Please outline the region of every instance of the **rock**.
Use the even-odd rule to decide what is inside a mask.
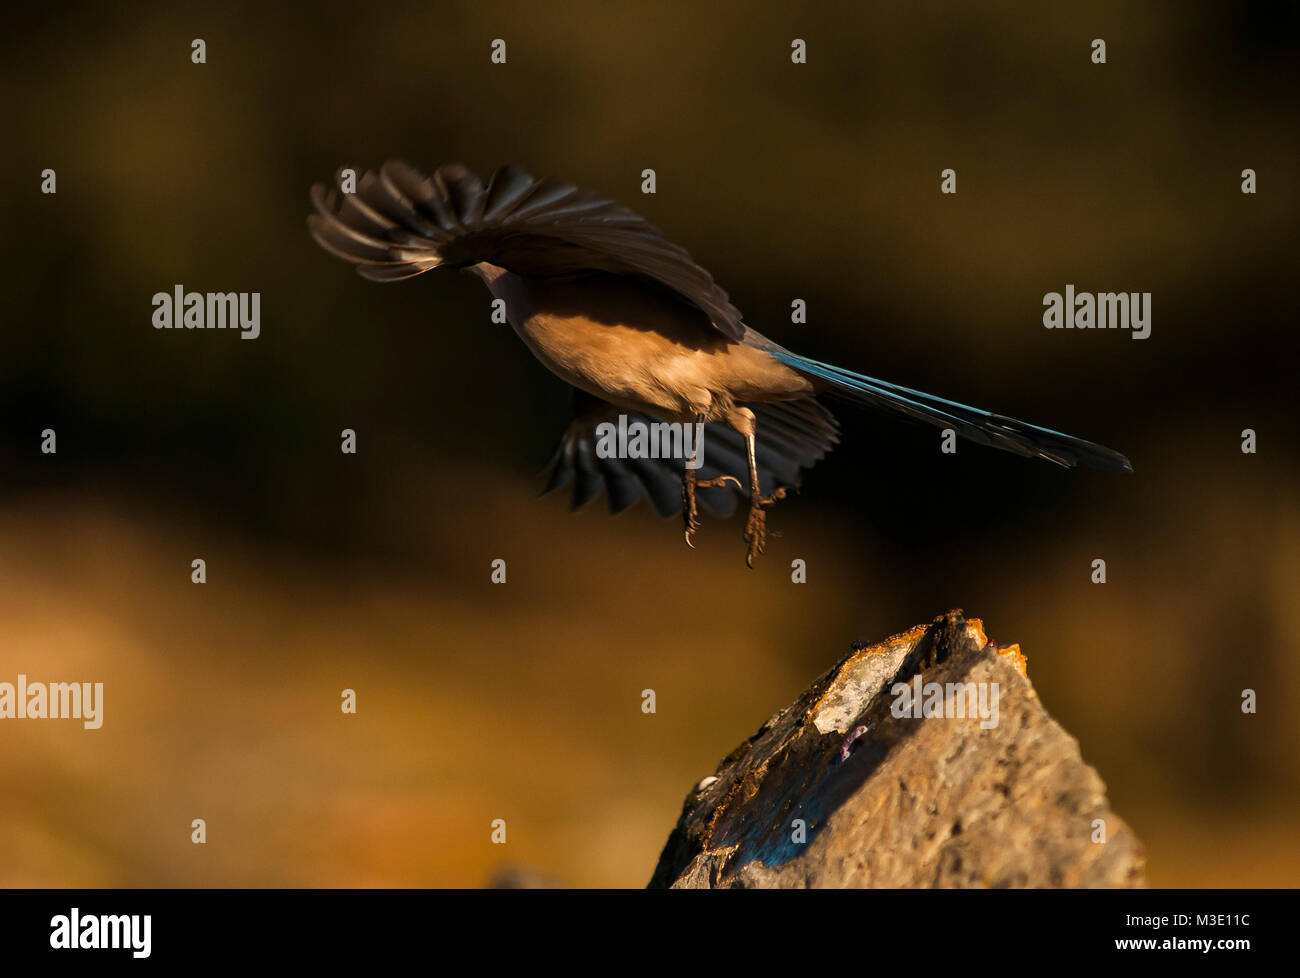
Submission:
[[[1143,847],[1130,828],[1110,811],[1101,779],[1080,757],[1078,743],[1047,714],[1027,676],[1025,659],[1016,644],[1003,648],[987,640],[981,622],[955,611],[874,646],[853,651],[721,762],[712,780],[704,778],[689,795],[650,882],[650,887],[1145,887]],[[907,698],[895,694],[897,682],[907,685]],[[919,688],[924,695],[912,706],[911,695]]]

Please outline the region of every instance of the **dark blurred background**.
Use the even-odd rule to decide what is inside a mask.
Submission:
[[[0,51],[5,140],[0,251],[7,274],[0,375],[0,678],[105,681],[105,725],[0,723],[0,882],[9,885],[481,885],[511,864],[575,885],[644,885],[690,785],[860,638],[877,640],[960,605],[1002,643],[1021,642],[1040,696],[1107,781],[1113,805],[1146,842],[1155,885],[1297,884],[1300,523],[1296,406],[1297,6],[1225,0],[1219,3],[861,5],[520,3],[314,4],[295,14],[241,2],[184,11],[86,4],[11,11]],[[842,407],[843,443],[770,518],[778,536],[752,573],[744,568],[740,521],[705,521],[695,550],[642,506],[611,520],[601,500],[575,516],[536,477],[568,419],[568,391],[487,315],[487,294],[473,277],[445,271],[391,286],[365,282],[307,238],[308,188],[344,165],[371,168],[394,156],[428,169],[458,159],[485,173],[507,161],[599,190],[642,212],[714,273],[755,328],[804,353],[1111,445],[1134,460],[1133,477],[1060,469],[971,445],[941,456],[937,432]],[[1041,298],[1070,282],[1081,290],[1152,292],[1153,335],[1044,330]],[[194,291],[261,291],[263,335],[152,329],[150,297],[179,283]],[[957,170],[958,195],[939,195],[939,170]],[[358,690],[358,716],[339,714],[342,688]],[[508,585],[488,583],[494,557],[508,560]],[[208,845],[188,841],[194,817],[208,819]],[[508,845],[489,844],[492,819],[507,819]],[[343,427],[358,431],[358,455],[338,451]],[[189,583],[193,558],[207,559],[209,584]],[[1241,715],[1244,687],[1258,690],[1259,715]],[[57,170],[57,196],[38,192],[43,168]],[[809,323],[790,324],[791,299],[807,300]],[[793,558],[808,560],[808,584],[789,583]],[[807,40],[808,65],[790,63],[791,39]],[[489,63],[492,39],[507,40],[508,64]],[[639,193],[645,167],[658,171],[658,195]],[[58,455],[38,451],[45,427],[57,429]],[[1090,63],[1091,39],[1106,39],[1108,64]],[[642,689],[658,691],[658,714],[640,713]],[[1244,167],[1258,171],[1259,193],[1240,193]],[[1093,558],[1107,560],[1109,583],[1090,583]],[[191,39],[207,41],[207,64],[190,63]],[[1258,455],[1239,451],[1246,427],[1258,431]]]

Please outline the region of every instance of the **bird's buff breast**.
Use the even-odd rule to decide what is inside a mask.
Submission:
[[[536,313],[511,325],[540,362],[556,375],[576,387],[620,406],[662,414],[691,415],[694,407],[704,408],[712,399],[707,371],[693,367],[692,361],[701,354],[681,348],[657,334],[622,325],[599,323],[581,316],[568,317]]]
[[[807,382],[760,351],[728,340],[698,310],[620,278],[572,281],[527,279],[505,272],[487,283],[494,295],[505,301],[507,318],[514,330],[542,364],[567,383],[616,405],[675,419],[688,420],[701,413],[712,415],[729,410],[734,403],[804,390]]]

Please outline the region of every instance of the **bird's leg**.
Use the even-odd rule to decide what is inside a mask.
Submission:
[[[729,482],[734,483],[739,490],[742,486],[735,477],[727,475],[718,476],[707,480],[696,480],[696,463],[700,449],[700,439],[694,439],[691,456],[684,468],[682,491],[683,514],[685,531],[684,536],[686,544],[694,549],[693,537],[699,526],[696,499],[696,488],[724,487]],[[702,414],[697,417],[696,424],[703,426],[706,416]],[[703,431],[701,426],[697,431]]]
[[[772,505],[777,501],[785,498],[786,491],[785,487],[777,488],[770,496],[762,497],[760,490],[756,458],[756,437],[752,427],[745,435],[747,449],[750,484],[750,508],[744,532],[744,539],[747,545],[746,563],[752,570],[754,558],[764,552],[766,540],[766,513],[764,507]]]

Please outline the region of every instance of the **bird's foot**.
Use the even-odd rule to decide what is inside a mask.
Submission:
[[[766,543],[766,508],[786,497],[786,488],[779,488],[768,497],[756,496],[752,498],[743,538],[747,545],[746,565],[752,569],[755,558],[764,552]]]
[[[695,480],[692,471],[688,470],[683,482],[683,501],[684,537],[686,544],[693,549],[693,537],[699,527],[695,490],[699,488],[721,488],[729,482],[734,483],[737,489],[742,489],[739,480],[732,476],[725,475],[706,480]]]

